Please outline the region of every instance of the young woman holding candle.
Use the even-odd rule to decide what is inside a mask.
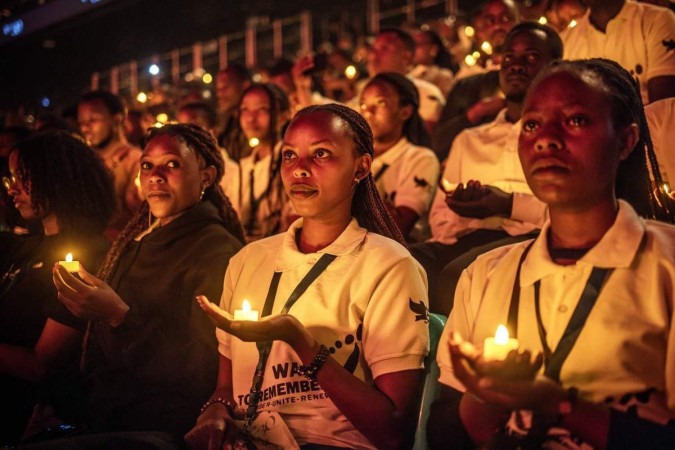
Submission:
[[[57,293],[51,279],[51,267],[69,252],[89,266],[96,268],[110,246],[103,236],[103,231],[115,212],[116,203],[112,179],[103,163],[81,139],[64,132],[45,132],[16,143],[9,157],[9,176],[3,179],[3,186],[22,218],[31,224],[39,224],[40,234],[19,236],[6,232],[0,238],[0,352],[0,407],[4,418],[0,433],[0,445],[18,440],[24,432],[33,407],[39,401],[49,403],[63,419],[72,419],[70,407],[76,400],[74,392],[80,343],[86,323],[72,316],[57,300]]]
[[[430,434],[435,447],[505,446],[505,438],[529,449],[554,444],[576,448],[584,443],[596,448],[668,448],[675,442],[675,289],[675,227],[662,222],[640,218],[636,211],[672,222],[675,217],[650,187],[645,156],[658,186],[660,180],[637,86],[629,73],[609,60],[564,61],[547,67],[533,82],[524,105],[518,153],[532,193],[548,205],[550,219],[536,240],[497,249],[478,258],[463,274],[445,332],[451,348],[438,354],[443,390],[431,413]],[[492,335],[499,324],[508,325],[513,336],[517,337],[521,352],[511,352],[503,363],[485,362],[475,345]],[[618,189],[633,188],[632,202],[617,199]],[[631,176],[631,185],[617,182]],[[531,362],[531,353],[544,355]],[[539,376],[532,376],[544,362]]]
[[[214,326],[194,301],[195,295],[206,293],[216,299],[222,291],[222,279],[230,257],[240,249],[244,239],[239,220],[218,183],[223,175],[223,159],[212,135],[196,126],[173,124],[149,132],[140,163],[140,182],[146,200],[113,245],[97,278],[89,273],[86,266],[79,270],[81,281],[60,266],[54,266],[53,277],[61,301],[73,314],[89,321],[82,362],[89,403],[88,430],[104,434],[79,436],[65,442],[55,441],[53,445],[71,448],[99,443],[111,438],[109,432],[120,432],[115,439],[136,439],[125,431],[161,432],[157,439],[176,447],[192,424],[201,404],[207,400],[216,380],[218,361]],[[118,448],[137,448],[123,440],[118,443]]]
[[[305,108],[294,117],[283,139],[281,172],[284,186],[300,218],[285,233],[250,244],[231,260],[219,309],[200,295],[198,302],[218,326],[221,357],[218,385],[186,439],[192,449],[220,448],[233,442],[238,431],[233,421],[248,411],[249,417],[280,417],[299,446],[310,448],[399,448],[409,439],[422,375],[423,359],[428,350],[427,300],[425,274],[403,245],[404,240],[379,195],[370,172],[373,153],[373,136],[364,118],[348,107],[332,104]],[[242,307],[244,298],[265,317],[259,322],[230,320],[229,314]],[[255,342],[261,350],[261,360]]]

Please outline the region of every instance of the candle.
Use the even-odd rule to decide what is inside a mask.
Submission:
[[[79,261],[73,261],[73,258],[72,253],[68,253],[65,258],[65,261],[59,261],[59,265],[63,266],[67,271],[72,273],[76,273],[79,271],[80,265]]]
[[[259,313],[257,310],[252,310],[250,304],[248,300],[244,300],[242,305],[242,309],[235,310],[234,315],[234,320],[254,321],[258,321]]]
[[[449,182],[446,178],[442,178],[439,184],[440,189],[441,189],[444,193],[449,194],[457,188],[457,184]]]
[[[260,144],[260,140],[256,137],[252,137],[249,141],[249,146],[253,148],[259,145]]]
[[[484,340],[483,357],[485,360],[496,361],[504,360],[510,351],[518,349],[519,345],[518,340],[513,338],[509,338],[509,334],[507,328],[502,325],[499,325],[496,332],[495,337],[489,337]]]

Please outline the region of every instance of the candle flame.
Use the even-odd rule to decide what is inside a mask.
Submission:
[[[495,337],[495,343],[499,345],[504,345],[508,343],[509,338],[509,334],[508,330],[505,326],[501,325],[499,325],[496,332]]]
[[[72,262],[73,260],[73,258],[72,253],[68,253],[65,258],[65,261],[68,262]]]
[[[246,312],[250,312],[251,310],[251,306],[249,301],[247,300],[243,300],[242,306],[242,310]]]
[[[260,140],[258,138],[254,137],[249,140],[249,146],[251,147],[255,147],[259,145],[260,144]]]
[[[487,55],[491,55],[493,50],[492,46],[489,41],[485,41],[481,44],[481,48],[485,54],[486,53]]]

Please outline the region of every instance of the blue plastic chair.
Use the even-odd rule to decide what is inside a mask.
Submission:
[[[434,313],[429,313],[429,320],[430,350],[425,360],[425,377],[421,397],[414,443],[413,450],[424,450],[428,449],[426,434],[426,426],[429,415],[430,404],[438,397],[440,390],[440,386],[438,381],[439,373],[439,369],[436,360],[436,355],[441,335],[448,317]]]

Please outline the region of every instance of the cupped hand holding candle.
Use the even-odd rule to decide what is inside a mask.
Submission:
[[[80,270],[80,265],[79,261],[75,260],[74,262],[73,258],[72,253],[68,253],[65,258],[65,261],[59,261],[58,264],[64,267],[68,272],[72,273],[76,273]]]
[[[244,300],[242,305],[242,309],[235,310],[234,315],[234,320],[258,321],[259,317],[259,312],[256,310],[252,310],[249,300]]]
[[[512,350],[518,350],[519,346],[518,340],[514,338],[510,338],[507,328],[503,325],[499,325],[496,332],[495,337],[489,337],[484,340],[483,355],[483,359],[486,361],[503,361]]]

